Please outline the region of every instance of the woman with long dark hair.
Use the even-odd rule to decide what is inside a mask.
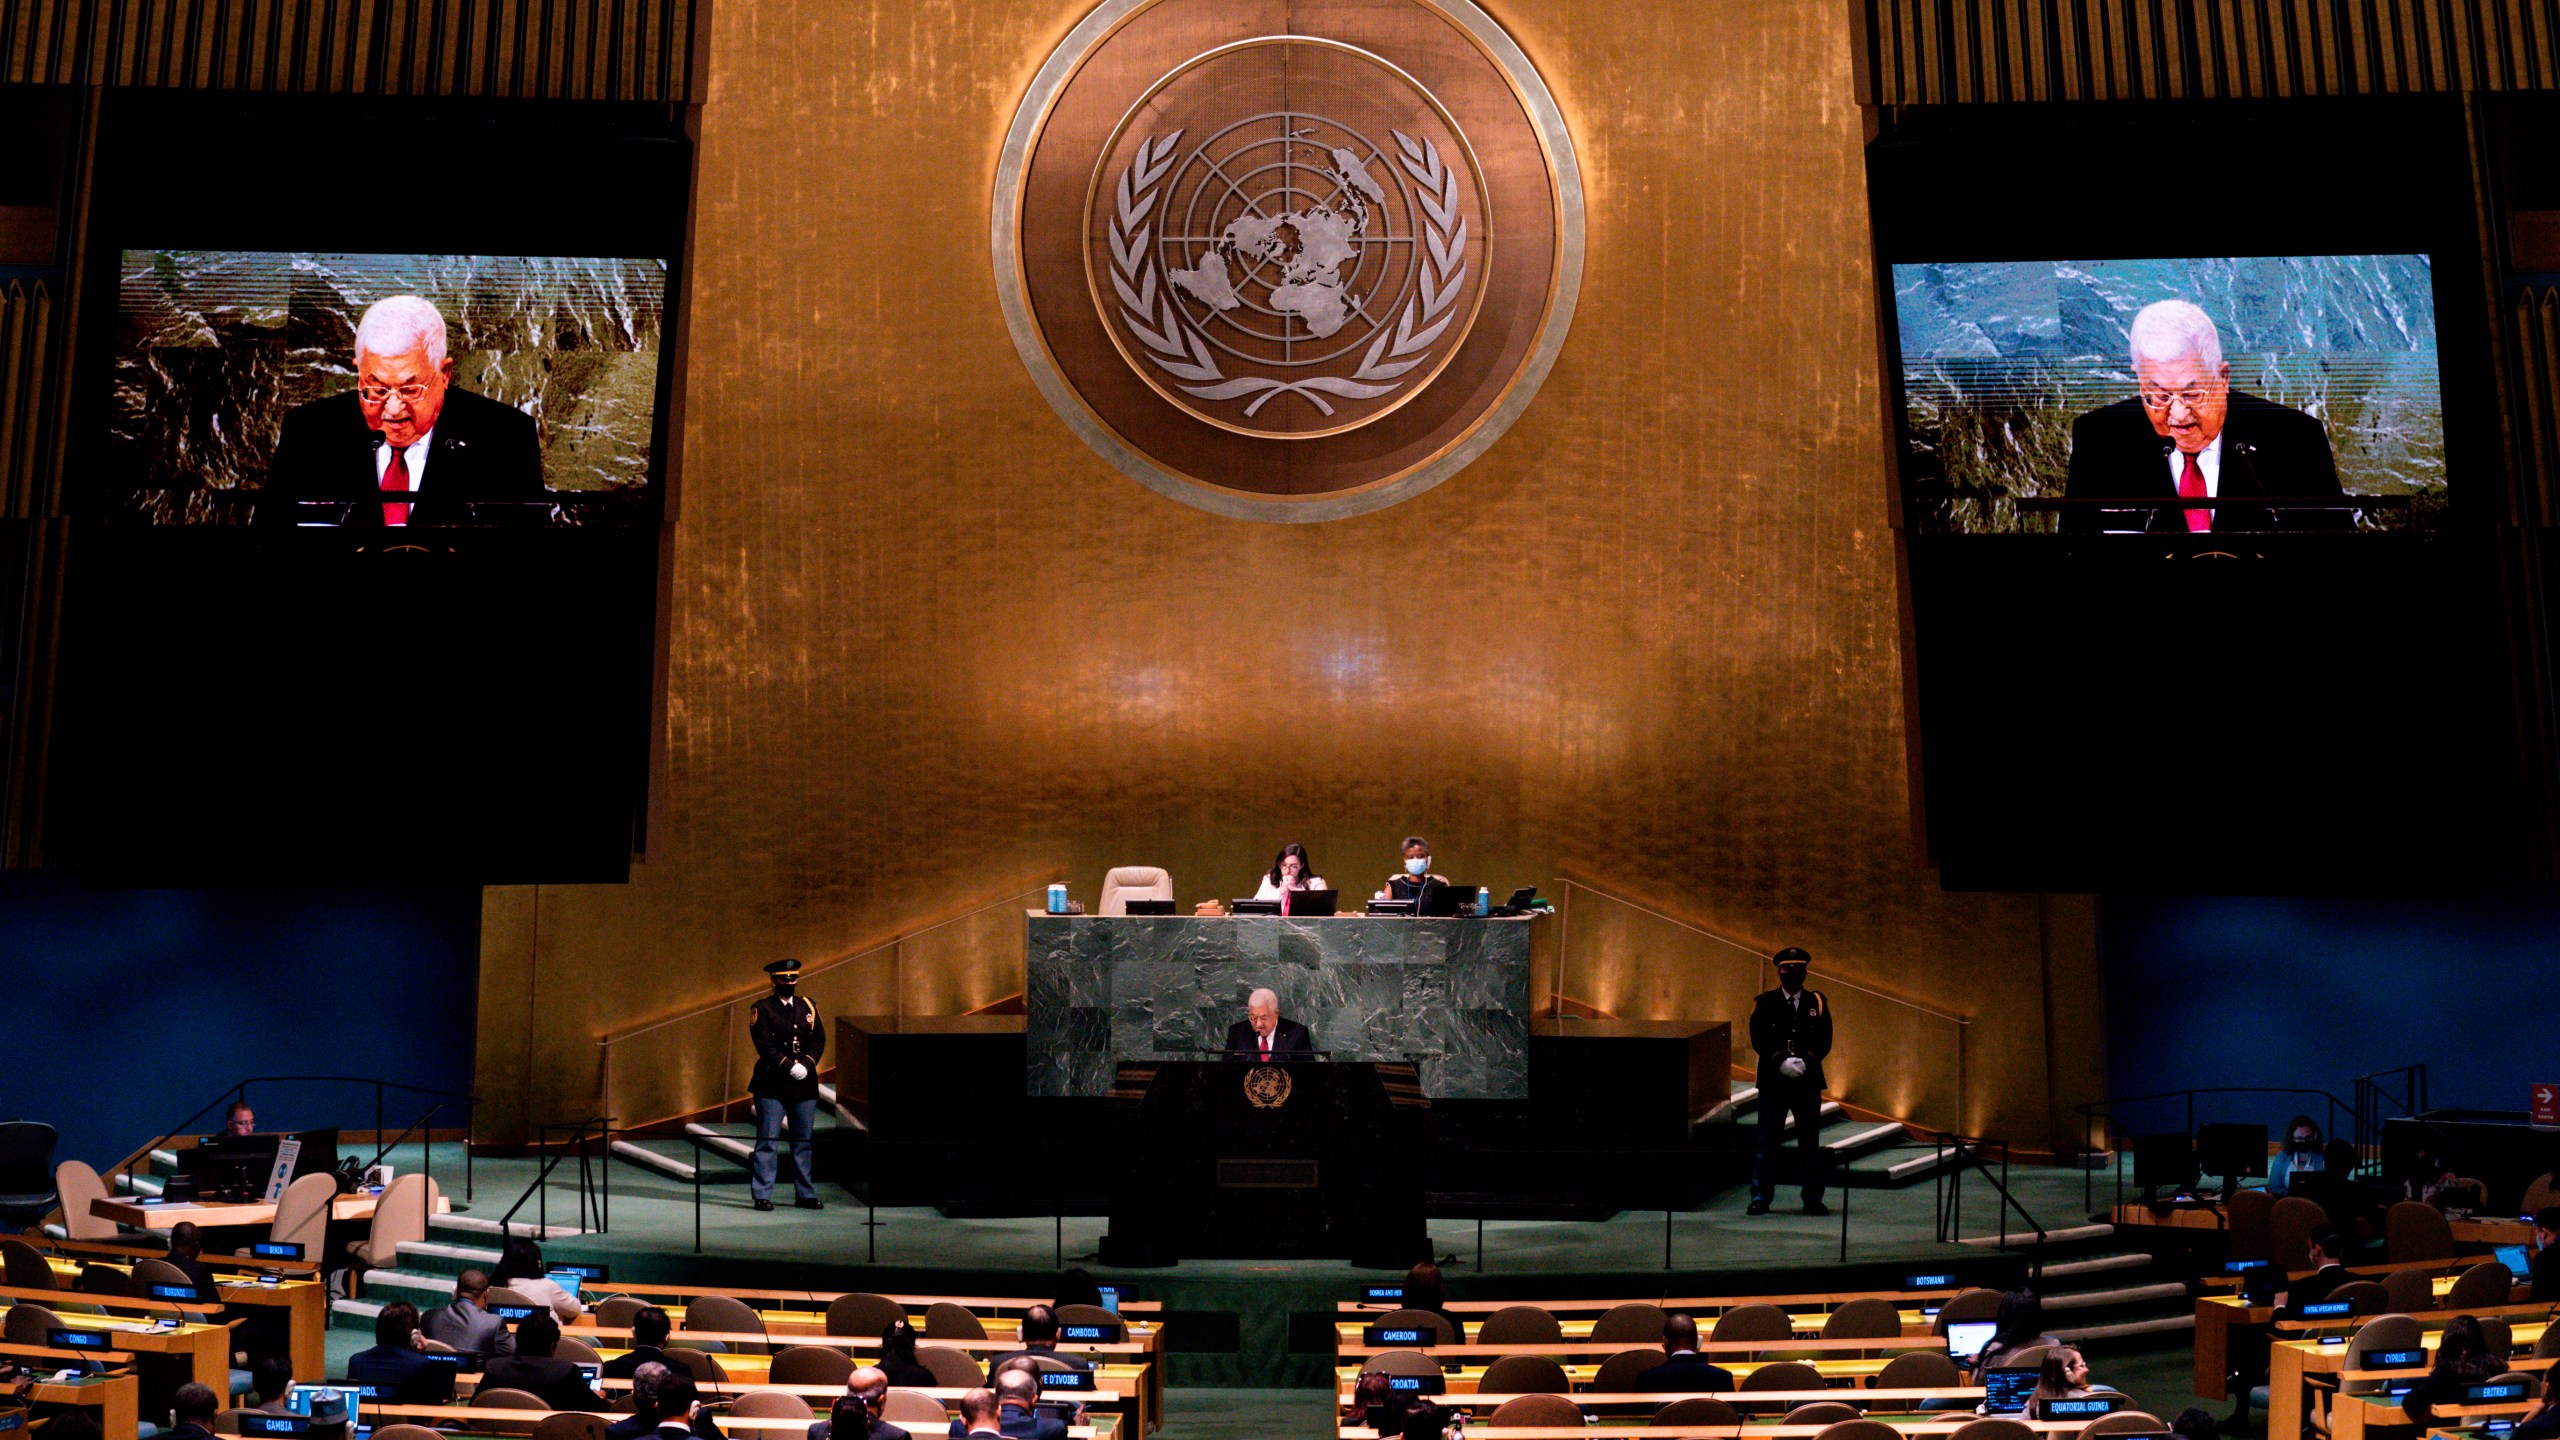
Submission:
[[[2030,1290],[2021,1289],[2002,1294],[1996,1316],[1997,1324],[1994,1337],[1978,1354],[1969,1384],[1980,1385],[1989,1370],[2015,1364],[2011,1357],[2033,1347],[2057,1343],[2043,1332],[2040,1297]]]
[[[2501,1371],[2505,1361],[2495,1353],[2478,1318],[2464,1314],[2449,1321],[2440,1335],[2433,1370],[2404,1397],[2404,1410],[2413,1424],[2424,1427],[2435,1423],[2433,1406],[2462,1404],[2467,1387],[2488,1380]]]
[[[548,1276],[538,1244],[531,1237],[510,1237],[504,1243],[500,1259],[491,1276],[492,1288],[505,1288],[524,1296],[531,1303],[549,1307],[557,1318],[565,1322],[586,1314],[586,1306]]]
[[[893,1388],[930,1388],[938,1383],[932,1372],[918,1362],[916,1331],[908,1320],[902,1318],[892,1322],[884,1329],[879,1364]]]
[[[1260,882],[1255,898],[1263,900],[1282,900],[1285,893],[1330,888],[1316,873],[1306,850],[1302,845],[1293,842],[1284,846],[1278,853],[1270,869]]]
[[[2038,1384],[2030,1397],[2027,1407],[2027,1417],[2035,1419],[2049,1418],[2043,1408],[2045,1401],[2082,1398],[2092,1393],[2086,1360],[2078,1349],[2067,1345],[2050,1348],[2042,1362]]]

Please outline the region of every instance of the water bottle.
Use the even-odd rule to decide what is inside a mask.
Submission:
[[[1067,887],[1062,883],[1052,883],[1047,888],[1047,913],[1054,915],[1064,915],[1067,911]]]
[[[1489,887],[1479,886],[1476,907],[1476,914],[1480,917],[1489,917],[1492,909]]]

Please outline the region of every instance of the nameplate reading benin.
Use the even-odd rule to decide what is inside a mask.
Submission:
[[[1018,351],[1045,397],[1076,434],[1127,475],[1170,497],[1235,518],[1313,522],[1369,512],[1436,486],[1491,446],[1528,405],[1559,351],[1572,318],[1583,261],[1583,190],[1573,144],[1556,101],[1515,41],[1472,0],[1387,0],[1308,13],[1290,0],[1103,0],[1034,75],[999,157],[992,237],[999,298]]]

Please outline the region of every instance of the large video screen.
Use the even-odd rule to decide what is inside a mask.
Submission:
[[[2433,269],[2424,254],[1894,264],[1891,270],[1903,411],[1905,525],[1913,532],[2186,535],[2375,531],[2425,524],[2447,499]]]
[[[621,523],[645,513],[653,467],[668,265],[659,259],[134,250],[122,253],[106,467],[117,513],[152,524],[368,531]]]

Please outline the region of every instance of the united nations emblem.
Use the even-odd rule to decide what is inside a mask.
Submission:
[[[1286,1104],[1292,1092],[1292,1082],[1285,1069],[1278,1066],[1258,1065],[1248,1070],[1243,1081],[1244,1094],[1253,1107],[1261,1109],[1276,1109]]]
[[[1265,519],[1321,520],[1378,508],[1436,484],[1490,446],[1534,394],[1569,325],[1581,262],[1581,194],[1571,143],[1551,98],[1517,45],[1468,0],[1382,0],[1332,7],[1314,28],[1284,0],[1109,0],[1079,25],[1034,81],[1000,161],[995,231],[1000,295],[1024,361],[1060,416],[1124,472],[1163,492],[1222,513]]]

